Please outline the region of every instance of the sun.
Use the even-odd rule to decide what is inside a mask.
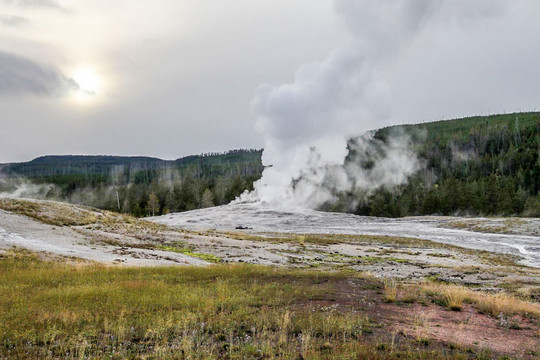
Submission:
[[[82,68],[76,71],[73,76],[73,80],[77,83],[79,92],[83,93],[86,95],[96,95],[101,88],[102,82],[100,77],[97,73],[93,68],[88,67],[86,68]]]

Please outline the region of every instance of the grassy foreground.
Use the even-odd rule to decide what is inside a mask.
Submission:
[[[96,265],[77,265],[44,261],[26,252],[0,253],[0,358],[107,358],[278,359],[449,359],[492,358],[467,350],[393,334],[361,310],[361,302],[345,307],[332,306],[337,297],[343,296],[343,284],[352,284],[388,297],[388,286],[372,278],[357,274],[294,270],[244,265],[217,265],[209,267],[117,268]],[[443,290],[432,286],[433,294],[443,294]]]

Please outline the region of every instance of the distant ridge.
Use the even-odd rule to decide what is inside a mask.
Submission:
[[[153,157],[141,156],[83,155],[48,155],[39,157],[27,162],[0,164],[0,168],[4,174],[11,177],[22,176],[29,178],[36,178],[63,175],[107,175],[122,168],[133,170],[154,170],[166,168],[185,167],[195,163],[210,164],[222,163],[231,164],[252,161],[254,156],[259,159],[263,150],[253,149],[238,149],[220,153],[207,153],[182,157],[175,160],[165,160]]]

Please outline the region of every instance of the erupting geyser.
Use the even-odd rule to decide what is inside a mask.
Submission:
[[[498,8],[507,5],[500,1],[392,0],[335,0],[335,7],[350,35],[347,45],[334,51],[324,60],[303,65],[295,74],[293,82],[275,86],[265,84],[258,86],[251,106],[257,118],[256,128],[265,137],[263,164],[267,167],[252,193],[242,195],[237,201],[258,201],[275,206],[316,208],[333,200],[336,191],[353,191],[360,187],[393,186],[405,181],[407,177],[419,169],[420,164],[408,145],[408,138],[397,135],[391,143],[379,144],[387,147],[374,170],[367,174],[358,165],[345,163],[350,138],[356,138],[352,145],[364,149],[371,140],[368,131],[386,124],[415,120],[402,118],[393,100],[395,87],[402,89],[418,85],[402,74],[407,71],[403,64],[411,60],[411,53],[418,50],[417,41],[427,36],[440,35],[453,30],[453,25],[461,20],[473,22],[493,16]],[[435,49],[428,47],[422,53],[428,53]]]

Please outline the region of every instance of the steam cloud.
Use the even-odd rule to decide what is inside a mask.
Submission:
[[[347,208],[341,210],[354,210],[363,196],[382,186],[392,188],[405,182],[409,176],[418,171],[423,165],[416,155],[412,148],[412,141],[409,135],[400,130],[395,130],[386,141],[373,138],[373,132],[369,132],[361,136],[348,140],[348,154],[343,164],[336,165],[320,164],[310,161],[307,167],[299,177],[293,181],[292,188],[295,204],[311,208],[315,208],[334,203],[341,192],[357,193],[347,204],[340,204]],[[313,149],[312,156],[318,159],[320,155]]]
[[[34,184],[25,179],[10,179],[8,180],[0,178],[0,199],[5,198],[21,198],[44,199],[52,196],[57,190],[55,186],[51,184]]]
[[[259,86],[252,102],[252,108],[257,117],[256,128],[265,138],[263,164],[267,167],[252,193],[242,195],[238,201],[256,201],[290,207],[298,206],[315,208],[334,200],[336,191],[353,191],[360,188],[368,190],[382,185],[391,187],[405,182],[408,176],[419,170],[421,165],[403,134],[394,134],[388,142],[376,142],[367,131],[387,123],[393,118],[391,93],[393,74],[397,70],[401,54],[419,37],[426,32],[427,25],[445,17],[448,24],[450,19],[492,15],[500,5],[499,1],[392,0],[335,0],[335,9],[342,18],[350,35],[349,45],[334,51],[323,61],[302,65],[295,74],[293,82],[277,86],[266,84]],[[376,154],[374,166],[367,170],[359,165],[362,154]],[[357,155],[346,159],[350,152]]]

